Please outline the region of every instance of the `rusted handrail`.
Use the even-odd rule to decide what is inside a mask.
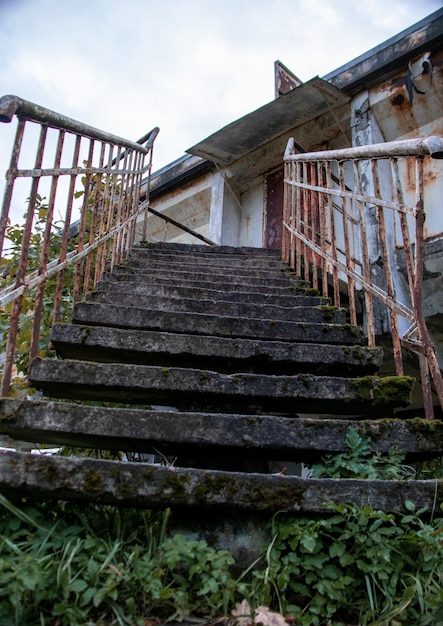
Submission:
[[[198,239],[202,241],[208,245],[213,246],[217,244],[215,242],[207,238],[203,235],[183,224],[156,210],[149,206],[148,205],[147,209],[149,213],[180,229]]]
[[[69,314],[73,304],[94,288],[104,271],[125,258],[133,245],[137,220],[146,209],[140,207],[140,193],[142,182],[148,190],[152,161],[153,145],[159,129],[155,128],[137,142],[131,141],[92,127],[15,96],[4,96],[0,101],[0,122],[10,122],[15,118],[17,123],[6,182],[0,219],[1,270],[5,285],[0,291],[1,320],[6,344],[1,393],[7,396],[17,362],[24,372],[28,360],[39,354],[47,341],[50,326]],[[25,203],[24,224],[14,226],[21,203]],[[23,336],[30,333],[29,355]]]
[[[424,201],[424,168],[428,166],[428,159],[443,159],[443,137],[432,136],[424,139],[416,139],[319,152],[297,153],[293,140],[289,140],[285,154],[285,184],[283,230],[283,258],[326,296],[332,294],[335,305],[340,305],[341,291],[347,291],[351,322],[357,323],[357,293],[363,294],[365,325],[369,345],[375,345],[376,336],[384,331],[384,320],[388,321],[393,347],[393,353],[397,375],[403,375],[402,345],[419,354],[425,414],[429,419],[434,416],[430,379],[431,375],[440,404],[443,409],[443,381],[435,350],[428,331],[423,311],[422,295],[423,283]],[[396,255],[400,248],[406,257],[407,286],[400,280],[396,265]],[[381,302],[386,309],[375,314],[375,301]],[[410,179],[414,179],[412,192]]]

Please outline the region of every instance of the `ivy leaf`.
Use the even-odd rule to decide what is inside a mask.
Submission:
[[[300,541],[301,545],[305,548],[306,551],[310,553],[314,552],[316,544],[316,536],[307,534],[305,534],[301,537]]]
[[[339,542],[336,542],[332,543],[329,549],[329,554],[331,558],[337,557],[341,557],[345,554],[346,550],[346,544],[344,543]]]

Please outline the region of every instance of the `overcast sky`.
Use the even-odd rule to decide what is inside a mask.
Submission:
[[[190,147],[228,123],[272,100],[274,96],[273,71],[274,61],[279,59],[305,82],[316,75],[323,76],[413,24],[442,6],[441,0],[0,0],[0,95],[14,94],[104,130],[135,140],[156,125],[161,128],[154,154],[154,170],[178,158]],[[7,134],[0,124],[0,144]],[[0,168],[3,172],[8,164],[0,161]]]

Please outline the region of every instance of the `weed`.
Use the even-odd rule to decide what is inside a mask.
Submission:
[[[0,625],[8,626],[28,624],[71,626],[106,623],[111,624],[145,624],[144,618],[151,613],[169,618],[182,619],[189,614],[211,616],[223,611],[234,585],[230,572],[234,560],[228,552],[211,548],[203,541],[190,540],[181,535],[166,537],[166,529],[169,512],[132,511],[97,505],[80,506],[63,502],[55,509],[46,504],[32,505],[22,501],[15,504],[0,495]]]
[[[316,519],[277,515],[273,522],[274,537],[266,571],[258,575],[261,584],[267,588],[260,591],[267,604],[278,604],[280,613],[294,615],[297,624],[316,626],[323,624],[358,624],[362,626],[385,626],[395,618],[401,619],[401,625],[422,626],[443,623],[443,547],[441,541],[443,530],[443,519],[428,524],[421,519],[421,513],[409,501],[409,515],[401,517],[365,506],[360,508],[353,504],[343,505],[328,505],[326,515]]]
[[[346,435],[346,442],[347,450],[343,453],[325,455],[320,462],[312,466],[312,476],[318,478],[356,478],[379,479],[404,479],[413,477],[415,469],[404,464],[404,455],[395,445],[384,455],[379,452],[373,453],[371,447],[371,437],[361,437],[355,429],[350,426]]]

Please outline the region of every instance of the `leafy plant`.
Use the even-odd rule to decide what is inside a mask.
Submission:
[[[267,589],[267,602],[279,604],[280,613],[294,615],[297,624],[317,626],[324,624],[358,624],[362,626],[384,626],[399,618],[405,626],[422,626],[443,623],[443,519],[428,524],[421,519],[422,511],[416,511],[413,503],[407,502],[410,514],[402,517],[373,509],[369,506],[360,508],[355,505],[328,505],[325,517],[317,519],[303,518],[298,519],[285,515],[277,515],[273,523],[274,538],[272,550],[269,554],[267,570],[258,576]]]
[[[181,535],[165,536],[169,512],[157,513],[146,511],[121,510],[111,507],[89,505],[84,507],[63,502],[55,509],[46,504],[32,506],[26,502],[13,503],[0,495],[0,624],[7,626],[29,624],[72,626],[91,624],[145,624],[144,618],[153,612],[157,615],[182,619],[189,614],[210,616],[223,611],[235,583],[229,571],[234,559],[228,552],[211,548],[203,541],[188,540]]]
[[[349,427],[346,437],[347,450],[343,453],[325,455],[318,464],[312,464],[312,476],[318,478],[356,478],[379,479],[403,479],[413,477],[414,469],[404,464],[404,455],[395,445],[384,455],[379,452],[373,453],[371,449],[371,437],[360,437],[355,428]]]
[[[29,355],[33,329],[36,288],[24,291],[21,300],[21,313],[15,361],[16,372],[22,375],[27,373],[29,366]],[[24,229],[24,225],[14,224],[8,223],[6,231],[6,238],[8,246],[5,256],[0,259],[0,274],[3,280],[2,286],[6,287],[14,284],[21,254]],[[34,226],[30,238],[26,271],[30,273],[38,270],[46,235],[48,208],[44,198],[38,195],[36,202]],[[53,276],[46,279],[38,351],[39,356],[54,356],[49,340],[57,280],[57,276]],[[65,322],[69,319],[72,309],[73,269],[68,267],[64,271],[64,277],[61,301],[60,320]],[[65,225],[62,221],[51,224],[49,238],[48,261],[57,259],[60,254],[61,243]],[[0,313],[0,344],[4,352],[7,340],[13,303],[9,303]],[[75,240],[71,238],[68,249],[72,249],[75,245]],[[24,381],[20,378],[14,382],[19,386]]]

